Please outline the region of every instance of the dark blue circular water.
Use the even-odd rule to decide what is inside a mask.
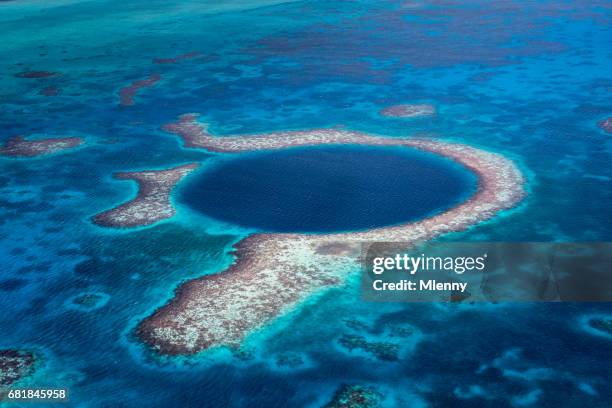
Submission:
[[[391,225],[422,218],[449,208],[464,200],[476,190],[476,176],[462,166],[446,158],[417,150],[397,147],[326,146],[244,154],[221,159],[219,163],[198,173],[180,190],[179,200],[194,209],[210,217],[242,226],[277,232],[328,232],[358,230]]]

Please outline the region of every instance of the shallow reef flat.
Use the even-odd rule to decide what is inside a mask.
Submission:
[[[30,375],[34,372],[35,358],[34,354],[29,351],[14,349],[2,349],[0,352],[0,390],[4,387],[10,386],[16,383],[22,379]]]
[[[353,131],[322,129],[307,131],[266,133],[258,135],[215,137],[208,133],[205,126],[197,122],[197,114],[182,115],[178,122],[164,126],[166,130],[181,136],[187,146],[222,152],[238,152],[331,144],[382,146],[396,146],[422,150],[449,158],[468,168],[478,176],[478,190],[471,198],[445,212],[414,222],[362,231],[314,235],[294,233],[260,233],[249,236],[236,245],[236,262],[223,272],[191,280],[179,287],[173,299],[141,322],[137,329],[138,336],[161,355],[193,354],[212,347],[226,345],[237,347],[247,334],[259,328],[277,316],[286,312],[323,287],[342,285],[349,274],[356,269],[360,244],[370,242],[419,242],[432,239],[442,234],[466,229],[479,222],[491,218],[500,211],[515,206],[524,196],[524,178],[513,162],[501,155],[461,144],[442,141],[375,136]]]
[[[114,175],[117,180],[135,180],[139,186],[138,194],[134,199],[119,206],[94,216],[93,220],[96,224],[107,227],[124,228],[149,225],[174,215],[175,210],[170,201],[169,196],[172,189],[182,178],[198,167],[197,163],[192,163],[165,170],[155,170],[135,172],[121,172]]]
[[[29,140],[21,136],[15,136],[7,141],[1,149],[0,147],[0,155],[11,157],[33,157],[60,152],[74,148],[84,143],[84,139],[77,137],[49,138],[43,139]]]
[[[276,317],[321,288],[340,284],[355,266],[350,259],[316,253],[308,240],[286,236],[268,235],[252,235],[236,245],[236,261],[230,268],[220,273],[189,281],[178,288],[172,301],[141,322],[136,332],[143,341],[160,354],[171,355],[194,354],[202,350],[221,345],[237,348],[247,333]]]

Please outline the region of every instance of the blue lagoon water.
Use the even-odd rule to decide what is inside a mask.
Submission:
[[[250,154],[245,157],[228,159],[211,168],[206,168],[180,190],[179,200],[201,213],[227,222],[271,232],[317,232],[352,231],[397,224],[423,218],[445,210],[467,198],[476,191],[477,183],[476,176],[460,165],[439,156],[410,149],[349,147],[294,148],[278,152]]]
[[[345,163],[324,162],[310,150],[230,158],[183,147],[178,139],[159,128],[181,114],[198,111],[214,135],[229,135],[338,126],[393,137],[415,136],[466,143],[509,156],[526,173],[528,196],[521,206],[463,232],[439,238],[450,241],[612,241],[612,136],[598,129],[596,122],[612,114],[612,10],[609,0],[539,1],[432,0],[428,1],[183,1],[105,0],[0,1],[0,143],[15,135],[82,136],[87,144],[77,151],[33,159],[0,159],[0,346],[35,349],[42,361],[30,386],[64,386],[70,390],[70,407],[316,407],[324,405],[342,383],[371,385],[385,395],[385,407],[610,407],[611,339],[584,329],[585,315],[612,315],[611,304],[530,304],[466,305],[362,303],[357,280],[321,294],[247,339],[244,345],[252,359],[234,358],[229,351],[183,359],[158,359],[141,346],[132,333],[140,320],[169,300],[182,281],[223,270],[234,261],[230,249],[251,229],[320,231],[327,226],[344,230],[347,221],[366,221],[365,212],[349,217],[315,220],[275,218],[256,205],[258,217],[243,216],[248,204],[239,201],[249,192],[261,199],[263,190],[283,181],[282,208],[299,206],[299,188],[314,181],[326,188],[327,173],[338,171],[349,177],[377,164],[368,151],[364,170]],[[112,179],[113,172],[172,167],[192,161],[203,165],[173,197],[178,209],[176,217],[147,228],[116,231],[93,226],[90,217],[135,196],[134,183]],[[438,194],[439,183],[422,190],[421,216],[460,200],[473,185],[462,173],[428,161],[426,166],[416,166],[410,171],[443,174],[456,182],[456,194]],[[401,351],[397,361],[381,361],[366,353],[344,349],[338,341],[345,333],[397,344]],[[437,109],[435,116],[401,120],[378,115],[381,108],[400,103],[432,103]],[[156,72],[162,81],[138,93],[133,106],[118,106],[118,89]],[[198,190],[198,200],[190,206],[180,194],[201,182],[227,196],[228,209],[221,208],[221,196]],[[69,301],[85,293],[99,293],[107,301],[96,308],[74,308]],[[402,186],[406,181],[366,174],[367,188]],[[391,224],[420,213],[398,214],[400,197],[390,197],[389,219],[376,221]],[[245,187],[235,190],[206,179],[206,168]],[[305,363],[292,369],[278,364],[279,357],[288,352],[300,356]],[[347,209],[341,198],[322,194],[323,206]],[[160,64],[154,61],[198,51],[201,57]],[[23,71],[49,71],[57,74],[46,78],[19,78]],[[242,177],[250,172],[271,177],[246,186]],[[411,327],[413,336],[392,336],[390,327]],[[358,150],[324,151],[320,154],[362,155]],[[356,195],[355,204],[368,205],[367,195]],[[313,214],[311,201],[296,214]],[[193,211],[197,203],[213,207],[201,211]],[[379,169],[386,175],[402,169]],[[405,161],[395,153],[388,160]],[[404,210],[418,210],[415,201]],[[296,154],[306,162],[294,163]]]

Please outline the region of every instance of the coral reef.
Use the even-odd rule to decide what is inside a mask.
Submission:
[[[326,408],[374,408],[381,407],[382,394],[373,387],[357,385],[342,385],[336,392],[330,402],[323,407]]]
[[[15,74],[16,77],[21,78],[27,78],[31,79],[42,78],[46,78],[56,76],[58,75],[58,73],[49,71],[24,71],[26,72],[22,72]]]
[[[357,319],[344,319],[344,322],[347,327],[355,331],[368,331],[369,329],[367,325],[361,321]]]
[[[423,116],[429,116],[435,114],[435,107],[431,105],[427,104],[404,104],[400,105],[396,105],[387,107],[381,110],[380,113],[382,116],[398,118],[411,118]]]
[[[101,292],[84,292],[69,299],[67,306],[72,309],[76,309],[82,311],[92,311],[100,308],[106,305],[110,298],[108,294]]]
[[[276,364],[281,367],[295,368],[300,366],[304,364],[304,360],[303,360],[302,356],[296,353],[288,352],[278,354],[276,360]]]
[[[32,140],[28,140],[21,136],[15,136],[7,141],[1,149],[0,147],[0,155],[3,155],[11,157],[34,157],[58,152],[74,148],[84,143],[82,138],[75,137],[53,138],[40,139]]]
[[[2,349],[0,352],[0,388],[9,386],[32,374],[34,370],[35,358],[33,352],[14,349]]]
[[[164,170],[156,170],[136,172],[121,172],[114,175],[116,179],[137,181],[139,188],[137,196],[132,200],[117,207],[94,216],[93,220],[96,224],[108,227],[121,228],[145,226],[173,216],[176,212],[170,201],[169,195],[174,186],[185,176],[199,166],[195,163]]]
[[[39,91],[39,94],[45,96],[56,96],[60,94],[61,92],[59,88],[55,86],[49,86],[44,88]]]
[[[608,117],[608,118],[602,120],[598,122],[598,126],[603,130],[608,133],[612,133],[612,117]]]
[[[592,328],[612,336],[612,319],[608,318],[591,318],[588,323]]]
[[[141,89],[154,86],[158,82],[161,80],[161,76],[158,74],[150,74],[147,78],[139,80],[133,81],[130,85],[120,89],[119,93],[120,101],[120,105],[125,106],[130,106],[135,104],[134,98]]]
[[[190,52],[179,55],[175,57],[169,58],[155,58],[154,57],[153,62],[157,64],[172,64],[177,63],[181,61],[195,58],[201,56],[202,54],[196,51],[192,51],[194,52]]]
[[[470,169],[478,176],[479,190],[466,201],[442,213],[415,222],[357,232],[313,235],[290,233],[262,233],[249,236],[236,245],[236,261],[226,270],[186,282],[177,289],[174,298],[141,322],[137,329],[138,336],[154,350],[162,354],[193,354],[211,347],[226,345],[237,347],[245,336],[280,314],[287,312],[310,295],[325,287],[342,285],[349,274],[358,269],[358,255],[361,242],[419,242],[433,239],[441,234],[463,230],[517,204],[524,195],[522,175],[513,163],[501,155],[461,144],[434,140],[382,137],[351,131],[332,129],[269,133],[256,135],[215,137],[208,133],[206,126],[198,123],[196,114],[182,115],[177,122],[166,125],[164,129],[181,137],[187,147],[198,147],[213,151],[237,152],[330,144],[353,144],[379,146],[397,146],[422,150],[447,157]]]
[[[399,344],[385,342],[373,342],[367,341],[365,337],[359,335],[345,334],[338,340],[339,344],[350,351],[357,349],[364,351],[372,355],[379,360],[386,361],[398,361]]]
[[[230,350],[232,354],[232,356],[239,360],[244,361],[250,361],[254,359],[255,357],[253,351],[241,347],[239,348],[231,348]]]

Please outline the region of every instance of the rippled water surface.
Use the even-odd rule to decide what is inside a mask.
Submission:
[[[158,361],[133,338],[133,329],[141,319],[166,302],[183,280],[220,271],[232,262],[230,247],[249,231],[197,214],[177,199],[177,217],[151,227],[119,232],[92,225],[90,217],[132,197],[136,190],[132,182],[113,180],[112,172],[168,167],[197,160],[212,168],[219,156],[183,147],[179,140],[159,128],[184,113],[199,112],[214,134],[222,135],[341,126],[369,133],[455,140],[507,155],[526,173],[529,196],[520,207],[445,240],[536,241],[604,241],[612,239],[611,138],[595,124],[612,113],[611,78],[612,11],[609,1],[263,1],[48,1],[0,1],[0,143],[15,135],[84,137],[87,145],[77,151],[37,159],[0,159],[0,347],[30,348],[44,357],[33,384],[65,386],[70,390],[71,407],[191,406],[310,407],[325,405],[342,383],[370,385],[384,395],[384,406],[551,406],[609,407],[612,397],[609,383],[611,339],[584,328],[585,315],[612,315],[610,304],[533,304],[461,305],[362,303],[357,282],[324,293],[246,340],[247,358],[239,359],[227,351],[181,360]],[[397,345],[398,358],[392,362],[343,346],[345,335]],[[378,113],[383,107],[403,103],[433,104],[437,110],[434,116],[410,119],[385,118]],[[119,88],[157,73],[162,80],[137,94],[133,106],[119,106]],[[98,307],[76,308],[70,303],[76,296],[93,293],[105,300]],[[54,74],[43,78],[25,78],[19,73],[44,70]],[[287,352],[303,363],[286,366]]]

